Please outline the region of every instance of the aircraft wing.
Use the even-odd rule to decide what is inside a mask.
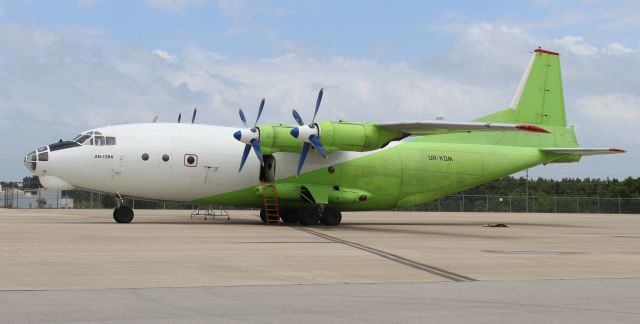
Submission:
[[[409,135],[430,135],[454,133],[464,132],[487,131],[524,131],[546,133],[550,133],[546,130],[538,126],[526,124],[495,123],[491,122],[457,122],[437,120],[428,120],[424,121],[407,121],[383,123],[376,123],[377,126],[383,129],[405,133]]]
[[[614,154],[625,153],[626,151],[622,149],[614,148],[542,148],[541,150],[545,152],[560,154],[566,155],[581,156],[599,155],[608,154]]]

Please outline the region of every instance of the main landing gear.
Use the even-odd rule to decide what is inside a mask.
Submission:
[[[304,226],[312,226],[320,224],[327,226],[336,226],[341,223],[342,217],[340,210],[332,207],[314,206],[311,206],[298,209],[280,209],[280,217],[283,223],[288,224],[293,224],[298,223]],[[266,223],[266,215],[263,207],[260,212],[260,217],[263,222]]]
[[[116,203],[116,207],[113,212],[113,216],[114,220],[118,223],[129,223],[133,220],[134,216],[134,212],[132,208],[123,204],[124,200],[122,196],[118,195],[115,197]]]

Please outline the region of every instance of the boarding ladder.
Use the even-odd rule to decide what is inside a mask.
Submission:
[[[266,221],[266,224],[276,224],[280,223],[280,219],[278,201],[277,188],[275,182],[261,182]]]

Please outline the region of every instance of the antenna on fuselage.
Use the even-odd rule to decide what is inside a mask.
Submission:
[[[193,112],[192,119],[191,123],[193,124],[195,120],[197,112],[197,107],[195,107]]]

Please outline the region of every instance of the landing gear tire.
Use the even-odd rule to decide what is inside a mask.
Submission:
[[[302,208],[297,211],[298,220],[301,225],[306,226],[310,226],[317,225],[320,221],[321,217],[321,213],[317,208],[313,207],[305,207],[307,208]]]
[[[321,224],[328,226],[336,226],[340,224],[341,223],[342,217],[340,210],[330,207],[325,207],[324,209],[324,213],[322,216],[321,220]]]
[[[293,209],[283,209],[281,210],[280,211],[280,217],[283,223],[288,224],[298,223],[298,218],[297,211]]]
[[[267,223],[266,212],[264,206],[262,209],[261,207],[260,214],[260,218],[262,221],[262,222],[266,224]]]
[[[133,220],[134,216],[134,211],[130,207],[122,205],[114,209],[113,213],[113,217],[116,222],[119,223],[129,223]]]

